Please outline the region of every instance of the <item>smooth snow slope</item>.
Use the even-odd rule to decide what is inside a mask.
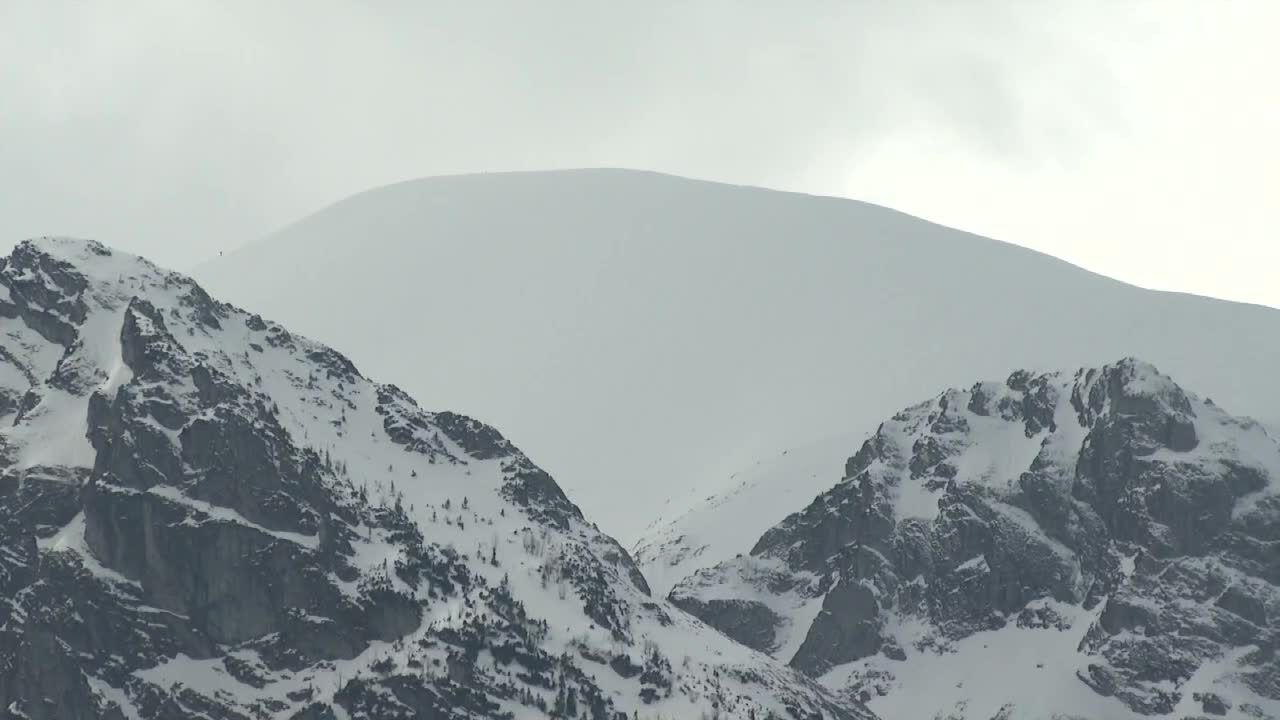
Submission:
[[[1128,286],[1023,248],[968,234],[870,204],[619,170],[585,170],[441,177],[401,183],[355,195],[194,271],[214,294],[258,309],[303,333],[346,349],[361,368],[399,384],[429,407],[464,407],[524,441],[592,517],[627,542],[656,516],[672,517],[686,510],[663,501],[813,438],[872,431],[876,422],[919,397],[980,377],[1001,377],[1012,369],[1096,365],[1127,354],[1144,357],[1234,412],[1276,421],[1280,404],[1280,311]],[[798,507],[778,507],[778,520]]]
[[[789,449],[734,473],[709,495],[702,497],[697,494],[713,488],[712,482],[700,483],[692,497],[672,500],[672,507],[689,507],[687,511],[659,518],[643,531],[641,539],[631,552],[654,592],[664,596],[678,583],[701,568],[708,568],[748,551],[755,540],[789,513],[810,503],[812,499],[839,482],[852,449],[858,447],[867,438],[855,435],[841,435],[807,445]]]

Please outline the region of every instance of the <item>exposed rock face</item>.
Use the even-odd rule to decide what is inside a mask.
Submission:
[[[810,627],[803,643],[791,661],[792,665],[811,674],[820,674],[842,659],[855,659],[871,655],[879,650],[883,642],[880,636],[879,603],[873,591],[866,585],[855,582],[849,583],[841,582],[832,588],[823,599],[822,608]]]
[[[768,652],[774,649],[776,641],[775,630],[782,620],[775,612],[766,605],[757,601],[732,599],[726,600],[713,598],[705,601],[694,597],[676,598],[676,604],[683,609],[699,617],[716,629],[747,646],[762,652]]]
[[[0,266],[0,397],[9,398],[0,432],[0,713],[13,718],[397,718],[630,717],[638,709],[683,717],[716,710],[738,717],[872,717],[865,709],[763,656],[740,648],[650,593],[627,552],[588,523],[551,478],[492,427],[454,413],[428,413],[397,388],[370,382],[342,355],[212,299],[188,279],[90,242],[50,240],[22,244]]]
[[[1116,702],[1108,712],[1165,715],[1186,712],[1195,693],[1208,699],[1202,712],[1216,712],[1222,697],[1243,698],[1240,712],[1280,713],[1280,622],[1280,446],[1261,428],[1185,391],[1150,365],[1130,359],[1101,368],[1063,374],[1014,373],[1005,383],[980,383],[907,409],[883,425],[848,461],[844,480],[764,534],[747,555],[689,577],[670,593],[673,601],[751,647],[766,648],[791,665],[836,687],[892,692],[894,674],[908,673],[916,657],[966,647],[1011,628],[1077,637],[1071,661],[1080,681]],[[939,707],[957,717],[979,717],[979,703],[961,695],[968,708]],[[1004,716],[1020,717],[1015,703]]]

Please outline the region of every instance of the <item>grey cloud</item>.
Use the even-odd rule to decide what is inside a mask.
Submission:
[[[1083,138],[1075,129],[1110,113],[1089,30],[1103,11],[1091,6],[1054,15],[1021,3],[527,3],[135,3],[88,5],[53,2],[0,8],[6,41],[0,44],[0,239],[7,243],[35,233],[91,235],[180,267],[266,232],[343,195],[403,178],[472,171],[608,165],[642,167],[718,179],[786,187],[835,178],[860,152],[903,128],[964,138],[1009,162],[1036,162]]]

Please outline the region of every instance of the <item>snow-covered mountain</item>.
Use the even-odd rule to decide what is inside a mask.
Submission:
[[[861,436],[894,411],[938,389],[1005,374],[1009,369],[1096,366],[1130,354],[1142,357],[1234,410],[1267,421],[1280,420],[1280,383],[1264,382],[1280,364],[1280,311],[1135,288],[1037,253],[854,201],[738,187],[632,171],[586,170],[435,178],[385,187],[356,195],[195,270],[196,277],[216,295],[279,319],[292,329],[341,348],[371,374],[392,380],[432,407],[465,407],[521,439],[600,525],[629,543],[658,515],[670,521],[691,508],[666,501],[697,485],[699,499],[716,493],[724,478],[757,460],[835,433]]]
[[[691,574],[672,590],[669,599],[750,647],[770,653],[832,688],[861,698],[885,718],[995,718],[1280,717],[1280,445],[1260,423],[1231,414],[1212,399],[1192,394],[1148,363],[1129,358],[1097,368],[1046,374],[1018,371],[1002,382],[984,382],[945,392],[893,415],[849,459],[827,490],[721,562]],[[700,514],[703,536],[720,539],[713,525],[735,526],[736,512]],[[790,483],[795,469],[780,464],[774,484]]]
[[[269,321],[213,299],[191,280],[92,242],[47,238],[23,243],[0,262],[0,702],[3,717],[37,720],[176,718],[256,719],[625,717],[870,718],[866,709],[758,652],[745,649],[651,593],[626,550],[586,520],[550,477],[493,428],[458,414],[423,410],[405,391],[367,379],[345,356]]]

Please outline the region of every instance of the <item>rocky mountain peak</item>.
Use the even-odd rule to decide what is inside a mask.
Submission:
[[[715,711],[738,717],[871,717],[864,708],[758,653],[748,652],[650,592],[627,551],[588,522],[551,477],[494,428],[454,412],[428,412],[398,388],[369,380],[342,354],[212,298],[190,279],[93,242],[44,238],[21,244],[0,265],[0,660],[0,708],[12,718],[208,718],[229,719],[632,717],[635,713],[686,716]]]
[[[1280,707],[1275,631],[1267,624],[1280,610],[1280,445],[1261,427],[1185,390],[1151,365],[1129,357],[1106,366],[1065,373],[1015,372],[1005,380],[949,390],[887,419],[846,463],[844,476],[807,506],[763,533],[747,554],[690,576],[670,593],[673,601],[752,647],[770,652],[829,684],[886,699],[872,707],[895,708],[894,679],[935,661],[936,655],[1042,626],[1074,638],[1075,651],[1053,658],[1063,666],[1035,679],[1046,692],[1060,692],[1062,683],[1083,683],[1114,704],[1086,705],[1090,712],[1166,715],[1187,710],[1196,694],[1240,697],[1250,711]],[[1005,705],[976,710],[991,698],[967,692],[956,697],[970,709],[938,706],[949,717],[991,717]],[[1013,704],[1018,692],[995,690]]]

